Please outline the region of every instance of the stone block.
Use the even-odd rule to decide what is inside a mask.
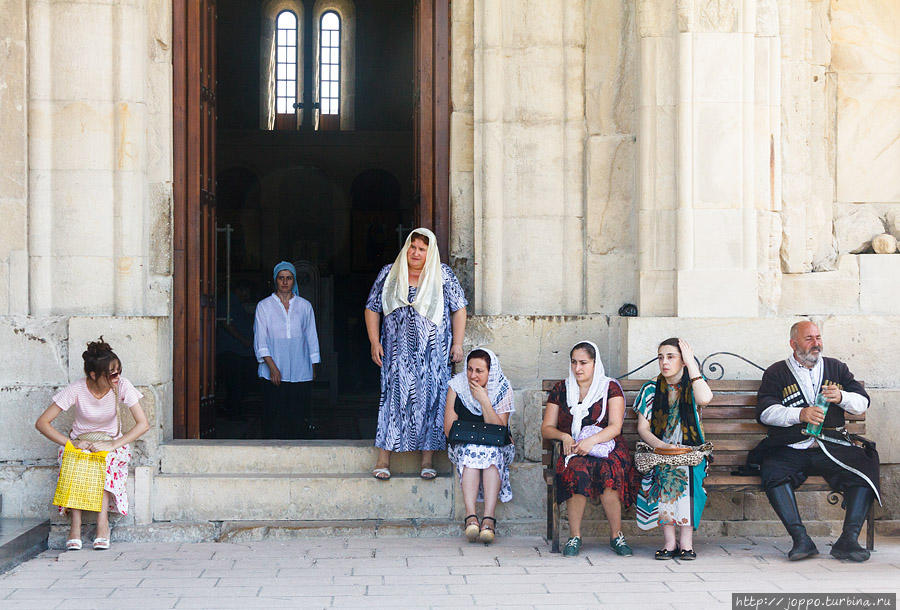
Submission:
[[[700,317],[719,318],[735,316],[756,317],[759,309],[757,276],[755,271],[735,270],[729,272],[728,289],[723,291],[718,283],[722,276],[722,271],[718,270],[696,270],[677,272],[677,311],[679,317]]]
[[[50,252],[57,257],[109,257],[113,251],[114,229],[114,192],[112,172],[84,171],[40,172],[50,185],[49,196],[53,204]],[[78,298],[90,298],[80,294]],[[89,208],[93,213],[84,213]]]
[[[58,478],[58,466],[54,465],[30,466],[19,464],[5,464],[0,467],[0,495],[3,499],[1,516],[5,518],[47,518]]]
[[[675,316],[676,306],[675,271],[645,271],[641,270],[638,275],[639,288],[638,295],[638,303],[639,314],[643,316]]]
[[[900,202],[900,174],[895,169],[900,166],[900,141],[895,137],[900,125],[900,72],[891,74],[840,74],[837,91],[837,143],[836,158],[837,180],[836,195],[839,202]],[[879,117],[879,121],[872,121],[872,117]]]
[[[514,499],[507,503],[499,502],[497,508],[497,518],[501,521],[509,519],[530,519],[539,518],[546,515],[546,486],[543,482],[540,464],[524,463],[513,463],[510,468],[510,482]],[[454,508],[453,517],[461,521],[466,513],[458,477],[454,473],[452,480],[454,500]]]
[[[564,21],[565,2],[544,2],[540,0],[513,0],[503,4],[502,40],[511,47],[545,47],[558,45],[562,37],[562,28]]]
[[[674,210],[676,206],[676,177],[675,172],[676,164],[675,153],[676,131],[675,106],[659,106],[654,109],[655,125],[655,131],[652,136],[654,149],[652,154],[656,165],[649,170],[652,174],[653,186],[652,207],[658,210]]]
[[[866,413],[866,437],[876,442],[882,465],[900,463],[900,422],[898,422],[895,414],[900,402],[900,389],[878,389],[870,387],[866,389],[870,397],[870,406]],[[862,373],[856,373],[858,377],[866,381]],[[886,486],[887,482],[882,475],[882,485]]]
[[[6,259],[11,251],[25,249],[27,237],[27,215],[25,199],[0,199],[0,218],[5,219],[0,226],[0,259]],[[1,288],[5,291],[7,283],[3,283]]]
[[[598,356],[608,375],[616,375],[619,366],[618,355],[610,344],[609,321],[607,317],[602,315],[593,316],[554,316],[546,318],[541,326],[540,349],[537,358],[539,368],[538,373],[540,379],[562,379],[567,376],[569,368],[569,353],[572,347],[579,342],[587,339],[595,342],[600,350]]]
[[[29,145],[37,154],[30,156],[30,168],[46,170],[110,170],[113,166],[115,104],[107,101],[93,101],[97,98],[88,97],[88,101],[65,101],[31,100],[28,107],[29,123],[43,128],[33,130],[29,136]],[[79,74],[78,79],[84,81],[84,74]]]
[[[890,359],[884,357],[885,350],[892,351],[900,340],[897,329],[900,328],[900,316],[894,315],[860,316],[837,316],[823,319],[819,323],[827,353],[844,361],[857,378],[866,381],[867,387],[880,388],[894,388],[898,387],[896,369]]]
[[[54,6],[50,13],[49,30],[37,39],[50,47],[50,65],[53,69],[52,82],[53,98],[63,100],[112,100],[114,95],[113,82],[115,55],[113,47],[115,25],[112,5],[88,3],[65,3]]]
[[[167,380],[169,366],[165,359],[169,358],[168,336],[160,332],[159,319],[150,317],[99,317],[72,317],[69,321],[69,346],[74,356],[69,363],[69,375],[72,380],[84,375],[80,355],[87,343],[97,339],[101,334],[113,348],[122,361],[124,376],[137,386],[161,383]]]
[[[452,172],[470,172],[474,171],[473,147],[474,135],[473,116],[471,112],[464,112],[456,111],[451,114],[451,155],[450,164]]]
[[[635,254],[626,249],[603,254],[588,253],[586,263],[586,299],[587,311],[594,314],[616,315],[620,307],[625,303],[638,303],[638,275]]]
[[[859,313],[860,284],[858,256],[850,255],[842,255],[838,261],[838,270],[817,273],[785,274],[781,275],[781,298],[778,311],[781,315],[830,315]]]
[[[494,77],[503,79],[504,107],[504,120],[513,122],[532,123],[560,120],[566,115],[567,81],[567,71],[559,68],[567,60],[571,50],[560,47],[545,47],[527,48],[515,51],[508,51],[505,63],[505,73]],[[583,82],[580,87],[583,96]]]
[[[693,171],[694,182],[695,206],[718,209],[739,207],[742,197],[740,180],[734,179],[742,173],[743,132],[741,126],[741,108],[739,104],[721,103],[695,103],[694,108],[694,138]]]
[[[609,135],[631,133],[633,129],[634,70],[633,5],[591,0],[585,3],[586,14],[583,25],[586,31],[585,50],[585,116],[588,132],[592,134]]]
[[[694,270],[707,270],[740,269],[744,268],[743,253],[744,219],[742,210],[711,210],[699,209],[693,211],[693,266]]]
[[[688,339],[701,362],[708,354],[720,351],[734,352],[765,368],[774,362],[785,358],[791,352],[788,343],[789,327],[800,318],[688,318],[642,317],[622,319],[626,325],[624,342],[627,347],[626,371],[639,366],[654,356],[657,345],[666,337],[679,336]],[[724,379],[760,379],[763,372],[739,360],[724,355],[711,359],[722,364]],[[826,347],[831,354],[837,354],[827,331],[822,330]]]
[[[44,263],[48,265],[53,278],[52,287],[52,311],[61,314],[98,314],[111,313],[114,309],[114,282],[113,259],[107,256],[71,256],[32,257],[31,263],[33,268],[41,263],[39,259],[44,258]]]
[[[22,316],[10,316],[0,319],[0,352],[9,355],[0,359],[0,382],[4,386],[28,386],[63,385],[67,383],[67,319],[59,317],[34,318]]]
[[[837,241],[838,253],[859,253],[867,251],[871,246],[871,242],[874,237],[884,232],[884,225],[876,210],[869,206],[851,205],[847,206],[839,206],[834,221],[834,231]]]
[[[739,520],[743,518],[744,502],[744,494],[735,492],[719,491],[715,491],[709,490],[707,500],[702,517],[701,523],[704,521],[726,521]]]
[[[274,518],[304,520],[344,519],[351,515],[356,519],[378,519],[389,515],[393,518],[433,518],[449,515],[452,509],[452,485],[459,485],[450,477],[439,477],[432,481],[424,481],[416,475],[395,475],[388,481],[378,481],[367,474],[328,476],[318,475],[218,475],[161,475],[154,477],[153,514],[155,520],[176,521],[264,520]],[[329,502],[321,502],[327,494]]]
[[[0,422],[4,422],[0,429],[0,461],[30,461],[41,460],[45,462],[55,462],[58,446],[40,435],[35,429],[34,425],[39,416],[52,402],[52,397],[59,388],[51,386],[13,386],[0,389]],[[63,414],[53,423],[60,431],[67,432],[71,426],[71,418]]]
[[[865,314],[877,314],[900,315],[900,283],[898,279],[900,275],[900,255],[859,254],[860,300],[860,311]]]
[[[741,35],[718,33],[706,33],[693,35],[692,69],[693,73],[693,97],[698,102],[724,102],[737,103],[741,102],[743,70],[742,65],[742,51],[743,39]],[[673,71],[666,76],[672,81]]]
[[[523,314],[537,314],[578,313],[575,307],[567,308],[564,303],[572,295],[571,286],[564,281],[565,270],[572,264],[580,264],[580,258],[573,258],[571,248],[560,245],[571,243],[566,239],[562,221],[548,222],[547,217],[506,218],[503,224],[505,233],[518,236],[516,240],[503,240],[503,310]],[[558,244],[556,248],[535,248],[534,244]],[[540,291],[533,290],[535,286],[542,286]]]
[[[451,24],[451,102],[454,110],[469,110],[473,109],[474,87],[474,21],[453,20]]]
[[[877,236],[872,240],[872,245],[873,249],[876,254],[893,254],[897,252],[898,241],[896,237],[889,233],[885,233]]]
[[[900,6],[890,0],[843,0],[830,7],[831,27],[831,63],[834,69],[842,73],[900,73]]]

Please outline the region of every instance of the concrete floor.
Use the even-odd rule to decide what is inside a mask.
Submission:
[[[115,543],[108,552],[85,550],[78,552],[47,551],[0,577],[0,606],[3,610],[54,608],[276,608],[376,607],[397,608],[490,607],[537,608],[547,606],[631,608],[728,608],[733,592],[772,592],[897,593],[900,588],[900,538],[879,538],[871,560],[862,564],[841,563],[828,555],[830,540],[816,538],[822,556],[796,563],[786,562],[787,538],[755,538],[697,539],[698,560],[691,562],[653,560],[656,539],[633,539],[635,556],[623,559],[612,554],[604,541],[587,540],[579,558],[552,556],[541,538],[515,537],[500,539],[490,547],[455,538],[321,538],[245,543]]]

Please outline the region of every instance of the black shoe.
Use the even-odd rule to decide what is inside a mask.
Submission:
[[[782,522],[793,541],[793,545],[787,556],[790,561],[798,561],[818,554],[818,550],[802,523],[793,489],[789,483],[784,484],[765,490],[771,505]]]
[[[838,559],[856,562],[862,562],[870,559],[870,552],[858,544],[858,537],[874,497],[874,492],[868,487],[852,487],[844,493],[846,511],[842,534],[832,547],[830,554]]]
[[[697,557],[696,553],[691,549],[682,549],[679,553],[678,558],[681,560],[695,560]]]
[[[655,560],[669,560],[675,558],[679,553],[678,549],[668,550],[664,548],[655,551]]]

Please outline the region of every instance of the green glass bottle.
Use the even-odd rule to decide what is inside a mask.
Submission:
[[[824,425],[824,420],[821,424],[816,424],[809,422],[806,427],[804,432],[808,435],[817,437],[821,436]],[[824,394],[820,391],[817,396],[814,405],[822,410],[825,415],[827,415],[829,404],[826,400]]]

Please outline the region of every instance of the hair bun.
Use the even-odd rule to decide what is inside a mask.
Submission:
[[[104,341],[102,335],[96,341],[88,342],[86,351],[82,354],[84,359],[101,357],[112,352],[112,349],[110,345]]]

